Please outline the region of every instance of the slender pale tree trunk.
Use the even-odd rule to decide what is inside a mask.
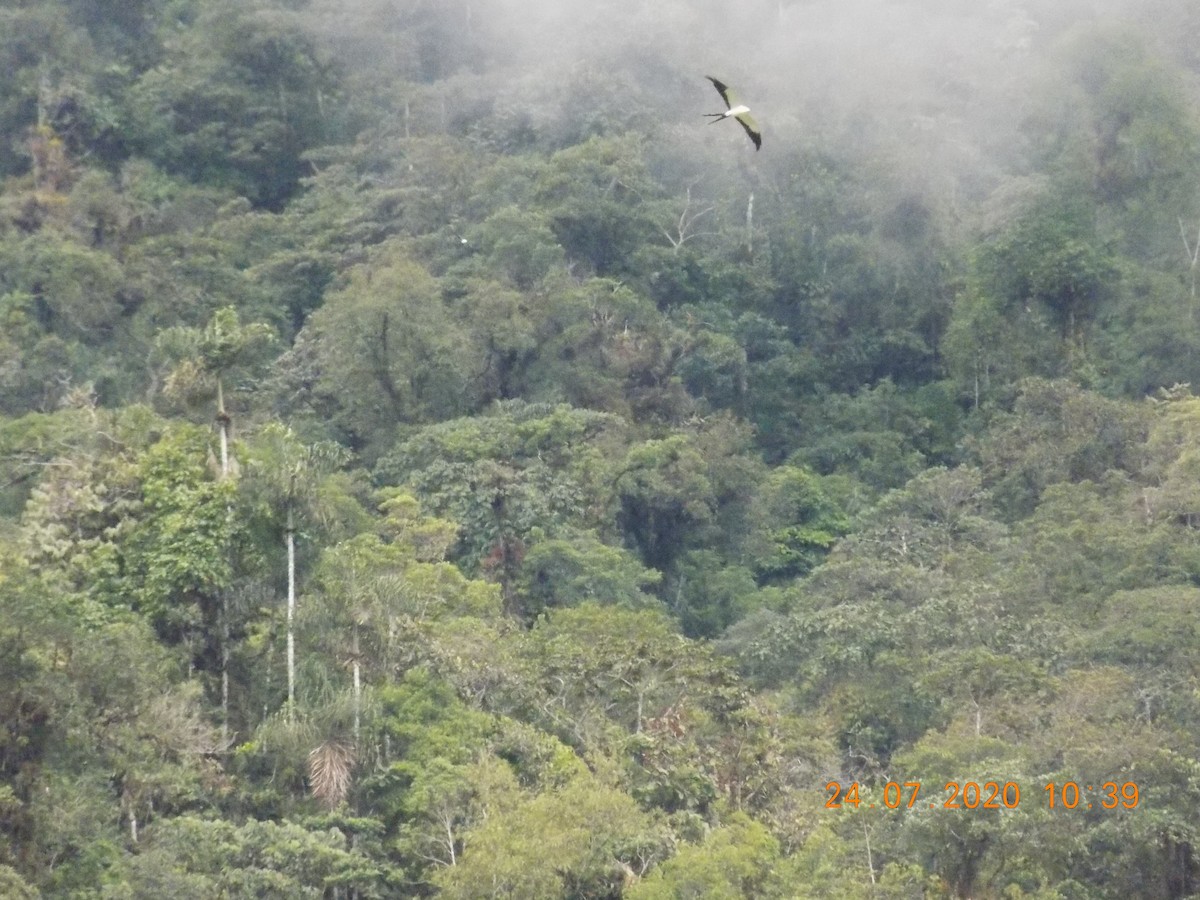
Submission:
[[[295,705],[295,649],[294,624],[296,603],[295,584],[295,562],[294,513],[289,500],[286,530],[287,561],[287,716],[291,721]]]
[[[222,620],[221,677],[221,692],[222,720],[221,725],[222,747],[228,746],[229,719],[229,665],[230,653],[229,649],[230,637],[228,591],[224,590],[222,594]]]
[[[229,667],[230,653],[229,648],[230,640],[229,607],[228,591],[224,590],[222,594],[222,620],[221,678],[222,716],[221,732],[222,736],[222,747],[228,746],[229,714]]]
[[[139,823],[136,810],[136,801],[127,787],[123,789],[122,802],[127,811],[130,840],[132,844],[136,845],[139,841]]]
[[[222,715],[221,724],[222,746],[228,746],[229,709],[230,612],[229,605],[229,589],[224,587],[221,591],[221,704]],[[224,404],[222,379],[217,375],[217,418],[220,447],[220,472],[222,481],[230,476],[229,451],[229,433],[231,421]],[[228,526],[233,515],[232,506],[227,506],[226,513]]]
[[[220,468],[223,478],[229,476],[229,454],[228,456],[230,418],[224,405],[222,381],[218,375],[217,382],[217,416],[220,444]]]
[[[873,862],[873,856],[870,839],[870,832],[865,824],[863,827],[868,869],[870,880],[872,885],[876,885],[876,877]]]
[[[355,747],[359,746],[361,712],[362,690],[359,632],[357,623],[354,628],[352,649],[353,699],[354,711],[353,736]]]
[[[753,214],[754,194],[751,192],[748,199],[746,214],[746,245],[749,252],[753,253]]]

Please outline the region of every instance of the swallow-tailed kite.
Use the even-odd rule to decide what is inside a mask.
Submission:
[[[726,105],[727,109],[724,113],[704,114],[712,119],[711,124],[732,117],[736,119],[745,130],[754,144],[757,152],[761,145],[761,133],[754,119],[749,114],[750,108],[739,103],[731,90],[719,80],[711,76],[706,76],[712,83],[721,96]]]

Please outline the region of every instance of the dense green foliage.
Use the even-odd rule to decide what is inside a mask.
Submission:
[[[1183,898],[1200,894],[1200,398],[1200,57],[1192,2],[1117,3],[1098,21],[1076,4],[891,4],[605,0],[543,5],[505,0],[22,0],[0,15],[0,583],[0,894],[6,897],[193,898]],[[718,65],[754,95],[766,137],[757,154],[737,128],[703,126]],[[894,35],[919,25],[936,72],[909,58],[878,80],[869,57],[898,50],[863,23],[868,10]],[[994,808],[943,808],[949,782],[1020,786],[1020,801]]]

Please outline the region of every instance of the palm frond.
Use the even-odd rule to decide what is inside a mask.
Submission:
[[[350,743],[338,740],[326,740],[308,753],[308,769],[310,790],[313,796],[331,811],[344,801],[349,791],[352,781],[351,774],[356,762],[356,754],[354,746]]]

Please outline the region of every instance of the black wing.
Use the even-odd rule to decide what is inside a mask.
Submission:
[[[755,146],[757,152],[761,146],[761,133],[751,124],[745,120],[749,116],[736,116],[737,119],[751,139]]]
[[[727,109],[731,108],[735,105],[731,98],[731,94],[727,86],[717,79],[711,76],[705,76],[714,86],[719,93],[725,103]]]

